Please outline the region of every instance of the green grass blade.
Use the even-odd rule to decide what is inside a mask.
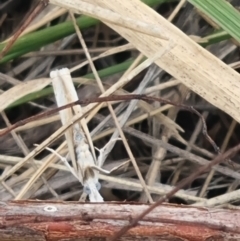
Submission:
[[[231,37],[227,32],[223,30],[218,30],[220,31],[216,31],[212,34],[202,38],[203,41],[206,41],[206,43],[200,43],[201,46],[206,47],[212,44],[218,43],[225,40],[230,39]]]
[[[187,0],[203,12],[215,22],[231,36],[237,40],[239,43],[240,41],[240,12],[237,11],[231,4],[224,0]]]

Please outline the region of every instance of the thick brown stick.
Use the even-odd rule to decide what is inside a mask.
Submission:
[[[127,225],[133,219],[149,207],[148,205],[134,204],[105,203],[97,204],[92,203],[62,202],[28,201],[18,201],[0,205],[0,241],[10,240],[27,241],[37,240],[41,241],[70,240],[105,240],[122,227]],[[178,205],[165,204],[158,207],[152,212],[142,219],[139,223],[118,240],[182,240],[188,241],[225,240],[240,240],[240,210],[208,209]]]

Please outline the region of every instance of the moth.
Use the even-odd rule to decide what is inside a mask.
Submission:
[[[97,160],[96,157],[88,128],[86,122],[85,117],[78,122],[74,124],[71,128],[66,131],[65,135],[68,147],[70,157],[73,164],[72,168],[65,158],[61,158],[68,167],[74,176],[80,181],[83,186],[83,191],[86,197],[88,194],[90,202],[103,202],[103,199],[99,192],[101,186],[99,182],[98,177],[99,171],[106,173],[107,171],[101,169],[101,161],[98,159],[102,157],[100,154]],[[78,98],[70,73],[69,69],[64,68],[59,70],[55,70],[50,73],[51,78],[55,96],[58,107],[65,105],[74,101],[78,100]],[[80,105],[76,105],[71,108],[66,109],[59,112],[62,124],[66,124],[76,114],[82,113],[82,109]]]

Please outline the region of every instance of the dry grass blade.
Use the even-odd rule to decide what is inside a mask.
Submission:
[[[139,0],[125,1],[119,0],[115,1],[113,5],[111,1],[103,0],[72,1],[66,0],[50,0],[49,2],[78,12],[83,10],[84,1],[95,7],[97,6],[120,15],[127,20],[130,15],[133,20],[144,22],[153,26],[158,26],[165,36],[176,43],[176,47],[170,52],[159,59],[155,63],[186,85],[190,89],[204,98],[212,104],[216,106],[230,115],[239,122],[240,118],[239,110],[240,106],[240,99],[238,91],[240,87],[240,75],[235,71],[197,44],[177,28],[153,10]],[[105,20],[105,23],[125,38],[144,54],[149,57],[154,55],[158,51],[166,47],[168,41],[132,30],[115,23],[110,23]],[[101,14],[95,13],[95,18],[101,19]],[[91,8],[88,13],[85,8],[85,14],[92,15]]]
[[[17,85],[13,87],[7,91],[0,95],[0,111],[2,111],[11,104],[18,100],[19,99],[27,95],[28,94],[38,91],[50,84],[51,80],[48,78],[44,78],[42,79],[38,79],[25,82]]]
[[[132,18],[127,17],[123,17],[119,14],[114,12],[107,9],[104,9],[95,5],[89,4],[85,2],[81,2],[81,7],[80,5],[81,10],[77,11],[75,6],[79,3],[68,1],[69,10],[72,10],[77,13],[82,14],[80,13],[87,14],[93,17],[98,16],[100,20],[105,21],[125,27],[138,32],[146,34],[147,33],[148,35],[158,37],[165,40],[169,40],[167,36],[166,36],[162,33],[161,29],[159,30],[158,26],[154,26],[144,22],[143,23],[140,19],[139,21]],[[61,6],[61,4],[58,5]]]

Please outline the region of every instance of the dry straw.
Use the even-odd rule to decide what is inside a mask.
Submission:
[[[240,75],[234,70],[200,46],[191,39],[167,20],[139,0],[117,0],[113,2],[108,0],[51,0],[48,2],[70,10],[76,13],[82,13],[101,20],[107,25],[116,31],[132,44],[142,53],[148,57],[151,57],[162,49],[166,48],[170,41],[174,41],[176,45],[173,49],[159,59],[155,61],[156,64],[180,81],[190,89],[195,92],[214,105],[232,116],[235,120],[240,121],[240,113],[239,115],[240,101],[239,93],[240,85]],[[154,35],[149,29],[157,29]]]

